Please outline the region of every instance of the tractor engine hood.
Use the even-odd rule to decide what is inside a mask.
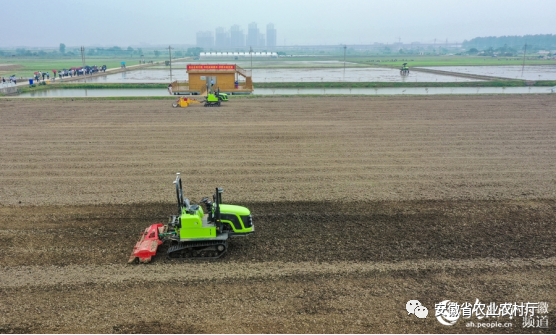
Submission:
[[[220,212],[223,213],[231,213],[235,214],[239,216],[245,216],[250,215],[250,212],[248,208],[240,206],[235,205],[221,204],[220,207]]]

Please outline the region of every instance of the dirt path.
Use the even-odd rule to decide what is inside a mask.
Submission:
[[[175,282],[178,277],[181,282],[211,280],[219,273],[219,280],[230,281],[256,279],[266,280],[297,276],[347,275],[357,273],[389,272],[404,271],[431,271],[462,270],[477,271],[487,269],[494,270],[514,270],[531,267],[552,268],[556,267],[556,257],[540,259],[512,259],[505,261],[494,259],[462,260],[455,261],[451,260],[426,260],[391,262],[349,262],[325,263],[303,262],[264,262],[260,263],[238,262],[219,263],[211,262],[160,262],[145,266],[119,265],[74,265],[61,268],[56,266],[29,266],[4,268],[0,274],[0,288],[13,288],[27,286],[73,285],[94,284],[120,284],[126,282],[166,282],[170,283]]]
[[[463,320],[451,327],[443,326],[433,317],[422,320],[408,315],[404,307],[407,301],[416,298],[433,311],[433,305],[448,297],[453,301],[474,303],[479,296],[482,302],[547,301],[551,306],[555,303],[554,278],[555,267],[551,266],[530,265],[512,266],[460,268],[421,268],[408,270],[396,269],[389,271],[341,271],[321,272],[317,271],[264,277],[251,274],[244,277],[232,278],[215,273],[209,278],[183,279],[176,270],[177,277],[168,281],[145,281],[135,278],[117,283],[83,283],[1,288],[0,329],[4,332],[169,333],[262,332],[354,333],[409,332],[492,332],[493,330],[466,328]],[[512,328],[495,329],[495,333],[522,332],[521,318],[503,318],[503,322],[512,322]],[[556,315],[552,310],[547,317],[552,320]],[[545,331],[553,334],[554,326]]]
[[[0,99],[0,333],[149,333],[308,332],[315,333],[436,332],[526,332],[521,317],[500,319],[513,327],[489,329],[468,328],[464,319],[452,327],[442,326],[433,316],[435,304],[447,299],[459,302],[549,302],[549,333],[556,333],[556,223],[556,135],[555,96],[511,96],[433,97],[257,98],[233,100],[221,108],[174,109],[165,101],[52,100]],[[179,263],[165,260],[161,252],[150,265],[130,266],[125,264],[140,231],[152,223],[163,222],[175,211],[173,181],[177,171],[181,172],[187,196],[195,202],[212,193],[216,186],[225,187],[224,202],[244,205],[252,210],[256,233],[248,238],[231,240],[229,253],[218,261]],[[415,298],[428,307],[430,317],[424,320],[406,314],[405,303]]]
[[[411,70],[412,71],[431,73],[441,75],[448,75],[458,77],[475,79],[482,80],[490,81],[497,80],[511,80],[511,78],[498,77],[492,76],[480,75],[464,73],[447,71],[441,71],[443,70],[425,68],[421,67],[417,68],[418,67],[412,67]]]

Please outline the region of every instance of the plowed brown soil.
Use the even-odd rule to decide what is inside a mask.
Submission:
[[[556,131],[555,96],[523,96],[355,98],[319,97],[233,99],[222,107],[174,109],[165,101],[0,99],[0,332],[194,333],[215,332],[363,332],[556,332],[556,303]],[[151,223],[162,222],[175,211],[173,182],[175,172],[182,172],[187,197],[195,201],[211,194],[216,186],[225,187],[224,201],[251,208],[257,233],[247,238],[232,240],[228,255],[216,261],[174,263],[158,254],[150,265],[130,266],[125,264],[140,231]],[[479,329],[466,327],[465,319],[450,327],[441,325],[434,316],[434,305],[444,300],[475,302],[477,298],[484,302],[549,302],[549,329],[523,329],[521,317],[498,321],[514,323],[510,328]],[[407,314],[405,303],[416,298],[429,309],[429,317],[423,320]]]

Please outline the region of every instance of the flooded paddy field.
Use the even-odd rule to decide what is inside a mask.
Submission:
[[[489,76],[506,78],[510,79],[531,80],[556,80],[556,65],[545,65],[525,66],[522,72],[522,66],[448,66],[422,67],[425,69],[437,70],[444,71],[467,74]]]
[[[414,71],[407,76],[401,76],[397,69],[367,67],[365,68],[315,68],[293,68],[259,69],[256,68],[252,70],[253,82],[257,83],[266,82],[462,82],[479,81],[481,80],[453,76]],[[100,83],[168,83],[172,80],[186,80],[188,76],[186,68],[172,69],[172,78],[171,80],[169,68],[165,69],[143,69],[78,80],[75,82]]]

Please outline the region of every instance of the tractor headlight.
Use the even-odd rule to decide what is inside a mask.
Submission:
[[[246,216],[241,216],[242,221],[245,228],[251,228],[253,224],[252,223],[252,216],[250,215]]]

